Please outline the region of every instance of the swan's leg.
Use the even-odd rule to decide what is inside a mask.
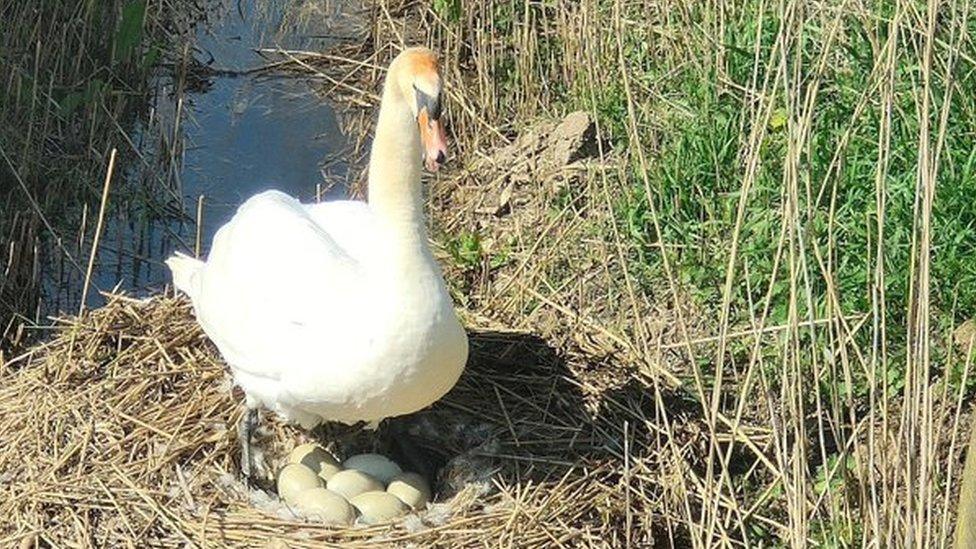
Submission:
[[[266,474],[266,467],[263,462],[263,457],[260,451],[254,444],[254,434],[260,419],[258,408],[248,408],[241,418],[238,428],[239,441],[241,445],[241,472],[246,481],[253,485]]]

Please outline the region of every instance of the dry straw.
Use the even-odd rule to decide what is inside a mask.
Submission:
[[[1,430],[5,450],[0,457],[0,515],[5,517],[0,547],[35,539],[51,546],[257,546],[275,539],[295,548],[339,544],[351,547],[409,543],[451,546],[511,545],[520,547],[561,545],[624,546],[624,520],[648,532],[654,519],[662,474],[680,475],[648,443],[660,435],[646,390],[621,376],[600,375],[591,382],[584,359],[558,354],[535,336],[483,327],[471,318],[473,357],[468,371],[448,397],[421,417],[445,432],[476,427],[484,439],[468,448],[440,447],[447,454],[467,453],[482,472],[493,473],[487,485],[474,469],[458,467],[452,472],[465,478],[441,478],[440,487],[456,491],[433,510],[395,525],[336,529],[303,521],[257,494],[247,493],[234,478],[239,456],[234,429],[241,407],[230,391],[223,364],[196,324],[186,300],[161,297],[145,300],[108,295],[109,305],[76,318],[61,320],[52,340],[3,365]],[[274,423],[264,444],[280,454],[301,439],[301,431]],[[700,429],[685,429],[680,439],[671,440],[691,461],[700,443]],[[463,444],[447,437],[438,444]]]

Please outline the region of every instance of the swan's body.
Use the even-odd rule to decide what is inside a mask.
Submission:
[[[440,270],[428,248],[420,188],[421,133],[425,122],[437,132],[437,118],[427,121],[413,109],[404,87],[408,84],[426,97],[440,95],[437,75],[416,77],[429,67],[426,50],[408,50],[390,65],[370,161],[369,202],[339,201],[305,205],[275,190],[252,196],[216,234],[206,263],[179,255],[168,260],[176,286],[190,296],[199,322],[230,366],[235,382],[246,392],[248,408],[264,407],[308,428],[323,421],[372,422],[417,411],[438,400],[457,382],[469,352],[466,336],[456,316]],[[439,135],[424,134],[427,152],[444,150],[436,141]]]

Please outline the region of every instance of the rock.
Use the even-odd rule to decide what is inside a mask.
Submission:
[[[953,333],[955,343],[961,347],[967,350],[970,345],[976,337],[976,319],[970,319],[965,321],[956,328]]]
[[[548,145],[544,157],[544,163],[551,168],[561,167],[581,159],[595,155],[597,151],[596,140],[596,127],[588,112],[584,111],[576,111],[567,115],[551,132],[548,139]]]
[[[567,115],[557,124],[551,121],[539,121],[524,129],[511,144],[496,150],[491,156],[487,165],[520,174],[528,175],[539,169],[556,169],[586,157],[595,156],[598,151],[596,144],[596,127],[589,113],[585,111],[576,111]]]
[[[523,131],[515,141],[514,145],[517,150],[517,154],[524,156],[533,156],[548,146],[548,141],[557,125],[549,121],[542,121]]]
[[[538,120],[523,128],[510,144],[499,148],[475,162],[472,167],[477,179],[484,183],[481,194],[470,202],[482,204],[476,211],[500,217],[508,215],[520,208],[529,194],[521,191],[523,187],[538,188],[548,186],[569,184],[577,171],[562,169],[566,166],[585,158],[595,157],[598,153],[595,122],[587,111],[574,111],[557,122],[550,120]]]

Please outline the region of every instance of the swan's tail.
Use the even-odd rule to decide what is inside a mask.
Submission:
[[[193,301],[199,293],[200,279],[199,275],[204,263],[201,261],[178,252],[165,261],[166,265],[171,269],[174,284],[178,289],[186,293]]]

